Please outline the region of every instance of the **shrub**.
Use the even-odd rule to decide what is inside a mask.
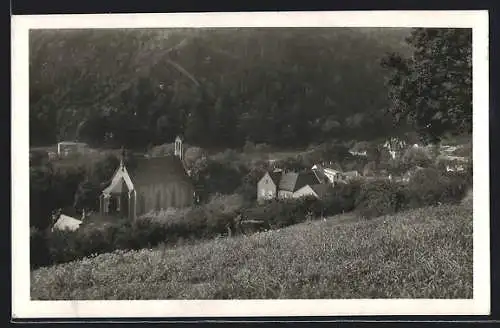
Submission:
[[[198,147],[189,147],[191,148],[187,148],[184,154],[184,160],[187,166],[187,167],[191,168],[196,162],[197,161],[206,157],[207,156],[205,152],[202,148]]]
[[[326,215],[335,215],[340,213],[347,212],[354,210],[356,205],[356,200],[358,197],[361,190],[361,181],[353,181],[347,184],[340,184],[335,187],[322,201],[323,202]]]
[[[304,162],[302,157],[296,156],[298,157],[290,157],[283,160],[276,161],[274,164],[276,168],[279,168],[286,171],[302,171],[310,169],[310,166],[305,163]]]
[[[245,204],[245,201],[242,195],[236,194],[229,195],[215,194],[205,206],[206,209],[213,212],[224,214],[233,214],[240,210]]]
[[[174,153],[175,147],[173,143],[166,143],[164,144],[152,147],[149,152],[149,155],[153,157],[157,157],[169,155],[173,155]]]
[[[366,218],[370,218],[382,215],[394,213],[398,211],[403,207],[404,201],[404,197],[401,188],[398,184],[388,181],[382,180],[380,181],[366,182],[362,184],[357,199],[356,197],[355,205],[356,211],[362,216]]]
[[[51,212],[57,208],[62,208],[73,205],[75,193],[79,184],[83,180],[85,173],[82,167],[78,167],[70,169],[60,170],[54,169],[52,165],[49,163],[43,166],[30,168],[30,225],[42,230],[48,228],[51,224]]]
[[[418,207],[459,201],[465,196],[467,185],[467,178],[465,174],[448,173],[444,173],[432,168],[427,168],[418,171],[412,176],[407,187],[407,193],[408,207]]]
[[[234,193],[237,188],[241,185],[242,179],[247,173],[244,167],[235,165],[234,163],[228,162],[223,162],[212,160],[203,161],[198,164],[192,169],[191,176],[195,183],[200,189],[200,193],[203,199],[207,199],[211,195],[218,193],[225,194],[229,194]]]
[[[413,147],[406,150],[402,157],[402,162],[406,165],[413,167],[414,166],[426,167],[430,167],[433,163],[432,156],[427,149],[421,147],[415,148]]]

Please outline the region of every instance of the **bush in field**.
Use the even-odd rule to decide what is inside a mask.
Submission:
[[[247,174],[245,167],[236,165],[230,162],[223,162],[211,159],[207,160],[198,161],[191,171],[191,176],[194,181],[195,185],[199,186],[199,193],[202,199],[208,199],[209,196],[217,193],[226,194],[234,193],[237,188],[241,185],[242,178]]]
[[[227,214],[231,214],[235,213],[239,210],[245,205],[245,201],[242,195],[237,194],[227,195],[217,194],[212,196],[210,200],[204,207],[209,211],[217,213]]]
[[[67,207],[73,205],[74,196],[78,186],[84,178],[85,174],[83,167],[77,167],[70,169],[56,169],[49,163],[45,165],[37,167],[30,167],[30,205],[30,226],[35,227],[42,230],[47,228],[52,224],[51,219],[51,214],[54,209]]]
[[[357,198],[355,202],[356,211],[365,218],[370,218],[382,215],[395,213],[403,207],[404,203],[404,196],[400,186],[389,181],[382,180],[378,181],[367,182],[362,184]]]
[[[44,256],[38,252],[38,256],[49,259],[50,263],[62,263],[98,254],[110,252],[116,249],[139,249],[154,246],[166,240],[168,231],[163,228],[161,224],[145,219],[147,220],[138,220],[131,222],[116,223],[105,227],[88,229],[82,228],[76,231],[60,231],[56,230],[46,234],[46,249],[43,251],[48,253]],[[38,236],[32,236],[31,243],[36,242]],[[36,263],[38,266],[43,265],[48,263]],[[32,254],[37,253],[34,250]]]
[[[323,160],[340,162],[350,158],[352,156],[349,152],[349,148],[342,144],[336,143],[326,143],[319,146],[318,150],[320,153]]]
[[[427,168],[418,171],[412,176],[407,187],[407,193],[406,197],[408,202],[408,207],[418,207],[422,206],[435,205],[439,203],[459,202],[465,195],[467,187],[467,179],[466,174],[444,173],[432,168]]]
[[[298,157],[290,157],[283,160],[276,161],[274,164],[275,167],[286,171],[296,171],[296,172],[310,169],[310,166],[305,163],[304,162],[302,157],[300,156],[296,156]]]
[[[322,200],[326,215],[335,215],[340,213],[349,212],[355,209],[357,199],[361,190],[361,181],[353,181],[347,184],[339,184],[325,197]]]
[[[413,166],[428,167],[432,166],[433,163],[432,154],[429,153],[429,151],[422,147],[415,148],[413,147],[406,150],[401,159],[404,164],[413,167]]]
[[[252,220],[261,222],[260,227],[266,229],[274,229],[284,227],[305,221],[310,213],[319,212],[318,206],[320,206],[319,201],[313,198],[304,198],[300,199],[280,200],[273,200],[263,204],[243,210],[241,214],[243,220]]]
[[[149,152],[149,155],[153,157],[157,157],[169,155],[174,155],[174,153],[175,147],[173,143],[166,143],[164,144],[152,147]]]
[[[206,158],[207,154],[206,153],[202,148],[198,147],[189,147],[191,148],[187,148],[184,154],[184,160],[188,168],[189,168],[193,167],[196,162],[201,159]]]

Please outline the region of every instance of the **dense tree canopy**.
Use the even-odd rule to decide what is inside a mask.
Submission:
[[[257,143],[294,146],[323,141],[331,138],[362,139],[382,137],[390,123],[382,113],[387,106],[386,71],[379,62],[387,52],[409,53],[404,39],[410,32],[405,29],[350,29],[346,28],[312,29],[238,29],[77,30],[35,30],[30,32],[30,140],[32,144],[46,145],[65,139],[76,139],[100,146],[107,145],[138,148],[173,140],[176,134],[183,134],[190,143],[205,147],[240,147],[248,140]]]
[[[393,71],[388,81],[389,93],[391,100],[390,112],[396,120],[396,123],[409,122],[414,125],[421,136],[429,142],[437,142],[444,136],[448,134],[467,134],[472,132],[472,29],[426,29],[421,28],[413,30],[407,41],[413,47],[414,51],[412,57],[404,57],[398,54],[391,54],[382,63]]]

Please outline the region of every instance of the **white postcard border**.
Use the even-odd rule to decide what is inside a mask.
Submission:
[[[487,315],[490,311],[489,174],[489,100],[488,33],[488,11],[354,11],[350,12],[281,12],[225,13],[151,14],[68,15],[12,16],[12,23],[12,180],[12,317],[17,318],[29,318],[120,317],[124,318],[145,317],[232,317],[273,316],[333,316],[378,315]],[[28,130],[29,118],[28,29],[47,28],[150,28],[154,27],[358,27],[457,27],[473,29],[473,108],[474,210],[473,231],[474,291],[472,300],[428,300],[424,299],[358,300],[267,300],[119,301],[30,301],[29,240],[29,143]]]

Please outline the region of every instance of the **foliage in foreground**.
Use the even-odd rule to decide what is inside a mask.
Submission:
[[[440,140],[448,133],[459,135],[463,133],[472,131],[472,31],[465,29],[437,29],[417,28],[412,31],[411,35],[407,38],[407,42],[415,47],[413,56],[406,58],[397,54],[391,54],[383,61],[383,65],[392,71],[392,75],[387,82],[391,101],[390,112],[394,117],[397,123],[412,122],[422,138],[435,142]]]
[[[414,210],[366,221],[346,215],[322,221],[307,222],[278,231],[265,232],[252,235],[221,239],[170,249],[163,247],[126,252],[120,251],[33,271],[31,275],[31,298],[38,300],[59,300],[162,299],[246,299],[281,298],[472,298],[472,208],[466,205],[444,205]]]

